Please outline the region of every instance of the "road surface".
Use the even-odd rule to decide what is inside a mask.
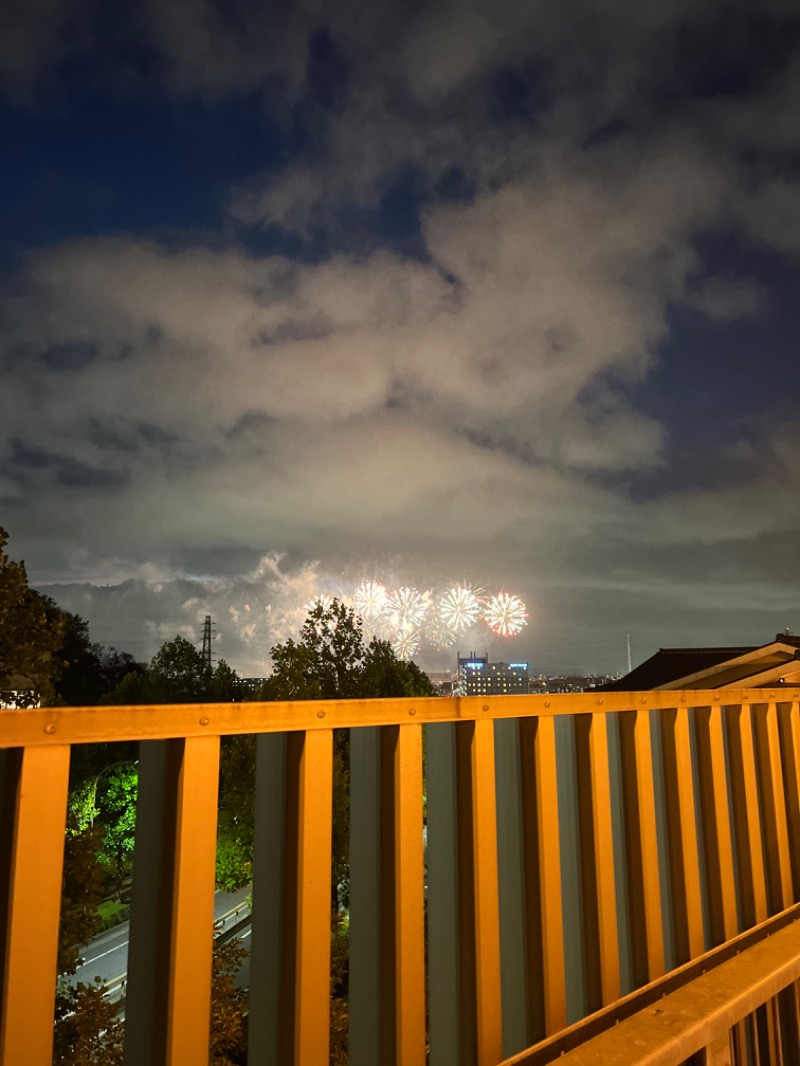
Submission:
[[[125,922],[99,935],[81,950],[83,961],[76,974],[64,979],[73,986],[79,982],[92,983],[97,976],[107,983],[113,983],[126,974],[129,936],[129,922]],[[233,924],[244,916],[244,902],[251,889],[247,886],[233,893],[219,892],[215,893],[215,924],[224,917],[225,921],[219,928]],[[231,912],[240,907],[241,913],[232,915]]]

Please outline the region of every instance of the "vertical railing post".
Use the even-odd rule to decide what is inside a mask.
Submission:
[[[759,807],[751,709],[748,704],[727,708],[728,744],[732,797],[743,924],[746,928],[767,919],[767,901],[762,830]]]
[[[455,724],[444,723],[426,726],[427,816],[427,909],[430,1066],[461,1066],[472,1061],[471,1026],[461,1026],[461,986],[466,978],[461,962],[458,906],[459,860],[457,826],[457,795],[455,749]]]
[[[519,721],[524,840],[526,910],[526,940],[528,971],[528,1011],[532,1030],[528,1038],[534,1042],[565,1027],[567,1020],[560,833],[555,719],[551,714],[535,718],[526,718]]]
[[[768,874],[768,889],[772,911],[776,912],[789,906],[793,899],[793,892],[786,803],[777,710],[775,702],[753,708],[760,795],[766,850],[766,862]]]
[[[175,845],[171,835],[174,829],[166,813],[174,802],[169,764],[174,758],[175,741],[148,741],[139,744],[137,808],[131,898],[124,1054],[125,1066],[163,1066],[166,1023],[166,987],[171,881],[167,860]]]
[[[723,707],[715,706],[695,709],[699,785],[702,799],[704,840],[709,898],[709,917],[711,945],[715,946],[736,935],[739,929],[731,824],[728,777],[724,736]]]
[[[502,1024],[497,857],[496,794],[494,752],[494,723],[490,718],[458,724],[456,732],[457,771],[459,824],[460,892],[459,908],[462,919],[462,935],[468,955],[468,971],[473,977],[470,997],[474,1011],[477,1066],[494,1066],[502,1059]]]
[[[391,821],[391,854],[390,858],[392,890],[385,893],[393,902],[390,925],[393,962],[395,1054],[396,1066],[424,1066],[426,1058],[423,826],[422,809],[422,726],[410,724],[383,728],[383,775],[391,791],[391,798],[384,792],[391,808],[387,813]]]
[[[208,1053],[211,1003],[211,989],[220,743],[220,737],[212,735],[185,739],[178,773],[175,818],[175,848],[172,863],[173,872],[172,915],[167,1011],[167,1066],[181,1066],[189,1062],[202,1062]]]
[[[384,1060],[387,1054],[383,1045],[381,953],[381,758],[380,730],[377,726],[351,729],[350,738],[350,943],[348,1008],[349,1026],[349,1066],[371,1066]]]
[[[50,1066],[52,1061],[54,1007],[70,751],[69,745],[28,748],[3,755],[5,779],[0,811],[0,826],[8,843],[5,859],[9,876],[0,919],[4,949],[0,1005],[0,1065],[5,1066]]]
[[[140,745],[139,782],[126,1011],[125,1066],[180,1066],[185,1062],[201,1061],[208,1053],[212,961],[216,838],[220,740],[215,734]]]
[[[705,949],[702,891],[694,778],[690,709],[681,705],[677,709],[664,711],[661,715],[665,786],[672,895],[676,962],[683,963],[702,954]]]
[[[523,720],[508,719],[495,722],[495,742],[497,801],[497,830],[503,1029],[503,1052],[506,1057],[516,1054],[535,1042],[529,1011],[531,1002],[530,983],[531,969],[528,964],[527,935],[525,856],[525,838],[522,790],[523,769],[520,748],[520,727]]]
[[[331,925],[331,858],[333,759],[333,729],[321,729],[290,735],[289,762],[291,772],[296,775],[296,863],[288,871],[288,892],[295,901],[295,921],[292,954],[294,983],[293,1060],[294,1066],[328,1066],[329,1042]]]
[[[631,912],[631,947],[634,985],[642,985],[662,975],[665,969],[661,890],[650,709],[642,708],[619,715],[623,800],[627,854],[628,889]]]
[[[785,799],[788,823],[791,865],[793,881],[794,900],[800,899],[800,706],[795,702],[782,702],[778,706],[781,745],[784,756],[784,777]]]
[[[576,749],[579,771],[579,804],[581,851],[581,872],[584,903],[585,969],[587,1004],[590,1011],[614,1001],[620,995],[620,973],[610,776],[608,748],[607,717],[604,713],[596,712],[590,715],[576,715]]]
[[[379,1063],[389,1066],[425,1066],[426,1054],[423,819],[422,814],[422,748],[421,725],[411,725],[351,730],[351,853],[350,1062],[355,1066]]]
[[[253,912],[251,942],[248,1051],[250,1062],[274,1066],[281,1062],[286,990],[283,967],[284,958],[283,943],[285,924],[284,884],[286,875],[286,774],[287,734],[270,733],[257,736],[256,745],[255,839],[253,866]]]

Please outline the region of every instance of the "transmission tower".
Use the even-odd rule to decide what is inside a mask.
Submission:
[[[202,649],[201,656],[206,667],[210,672],[212,668],[212,641],[215,635],[212,631],[212,622],[211,615],[206,615],[204,620]]]

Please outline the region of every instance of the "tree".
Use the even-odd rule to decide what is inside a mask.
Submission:
[[[300,642],[289,640],[272,648],[273,673],[261,688],[259,695],[262,700],[284,700],[378,698],[437,695],[430,681],[413,663],[400,661],[388,643],[374,638],[365,646],[362,619],[351,609],[335,600],[328,608],[319,603],[310,611],[302,627]],[[349,731],[337,730],[334,735],[333,861],[332,881],[346,899],[349,867]]]
[[[248,1026],[247,1019],[248,992],[236,985],[235,980],[247,952],[240,941],[233,940],[215,946],[212,958],[211,1019],[210,1030],[209,1066],[245,1066],[247,1059]]]
[[[261,688],[258,698],[265,700],[343,699],[350,698],[384,698],[406,696],[434,696],[436,692],[427,676],[413,663],[399,660],[388,642],[374,638],[365,646],[362,619],[351,609],[335,600],[329,607],[318,604],[310,611],[302,628],[300,642],[289,640],[272,648],[273,673]]]
[[[59,670],[58,653],[62,646],[64,624],[62,615],[53,601],[29,588],[24,562],[13,562],[4,551],[9,535],[0,526],[0,702],[14,706],[29,706],[52,701],[54,694],[53,681]]]
[[[244,700],[248,693],[237,673],[227,663],[224,659],[219,659],[207,683],[206,694],[205,698],[210,702],[239,702]]]
[[[136,763],[124,762],[115,766],[101,776],[100,781],[96,783],[96,808],[105,833],[99,857],[115,874],[119,884],[129,872],[133,858],[136,818],[136,807],[138,791],[138,769]]]
[[[144,705],[159,702],[157,691],[148,672],[143,673],[129,672],[120,680],[118,684],[101,699],[101,704],[118,706],[135,705]]]
[[[58,975],[75,975],[80,959],[79,945],[86,944],[99,932],[102,922],[97,910],[105,895],[105,878],[102,866],[97,860],[104,832],[99,826],[79,832],[75,822],[71,818],[65,844],[62,890],[62,903],[58,949]],[[121,1066],[123,1029],[118,1017],[117,1007],[104,998],[102,985],[80,983],[74,988],[61,981],[57,989],[54,1037],[54,1063],[60,1066]]]
[[[159,697],[156,702],[196,702],[205,699],[211,676],[210,672],[200,652],[185,638],[178,635],[171,641],[165,643],[152,659],[148,671],[148,677],[153,686],[154,693]]]

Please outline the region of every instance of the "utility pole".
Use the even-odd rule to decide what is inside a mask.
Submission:
[[[629,674],[632,670],[631,651],[631,640],[630,633],[626,634],[627,644],[627,671]]]
[[[212,669],[212,640],[214,636],[212,632],[212,622],[211,615],[206,615],[204,620],[202,650],[201,654],[204,663],[209,673]]]

